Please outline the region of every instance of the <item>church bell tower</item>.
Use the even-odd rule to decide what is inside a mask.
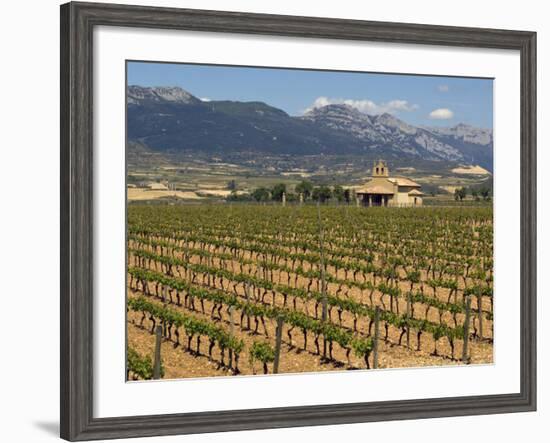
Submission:
[[[378,160],[378,162],[375,162],[373,166],[372,173],[372,177],[389,177],[389,169],[387,166],[386,162],[382,160]]]

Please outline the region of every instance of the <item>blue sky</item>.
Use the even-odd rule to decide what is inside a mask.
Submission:
[[[285,111],[291,115],[301,115],[310,108],[331,103],[347,103],[368,114],[392,113],[410,124],[436,126],[452,126],[460,122],[491,129],[493,125],[493,83],[491,79],[345,72],[313,71],[307,70],[239,67],[141,62],[128,62],[128,84],[146,86],[179,86],[199,98],[210,100],[261,101]]]

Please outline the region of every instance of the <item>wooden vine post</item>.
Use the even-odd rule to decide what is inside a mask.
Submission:
[[[462,359],[463,363],[467,364],[469,359],[468,356],[469,328],[470,330],[470,315],[471,301],[470,297],[467,297],[465,309],[466,310],[465,315],[464,325],[463,326],[464,330],[463,343],[463,350]]]
[[[161,379],[161,352],[162,330],[162,326],[158,325],[155,331],[156,335],[155,344],[154,363],[153,372],[153,379]]]
[[[380,311],[380,307],[376,305],[375,314],[375,330],[373,348],[373,368],[376,369],[378,368],[378,355],[379,337],[379,333]]]
[[[410,293],[407,293],[407,297],[406,310],[407,320],[410,320],[411,302],[411,297]],[[410,325],[411,324],[407,323],[406,332],[406,343],[407,349],[410,349]]]
[[[249,290],[250,290],[248,283],[249,282],[244,282],[244,288],[246,299],[247,306],[250,302],[250,294]],[[247,328],[249,331],[251,326],[250,323],[250,316],[247,312],[246,316],[247,324]]]
[[[478,334],[480,340],[483,340],[483,320],[482,299],[482,295],[481,286],[477,284],[477,294],[478,314],[479,330]]]
[[[283,320],[283,316],[277,317],[276,338],[274,357],[273,370],[273,374],[277,374],[279,370],[280,355],[282,338]]]
[[[317,204],[317,209],[319,229],[320,260],[321,289],[322,301],[322,321],[324,324],[327,320],[327,298],[326,289],[325,272],[324,249],[324,233],[322,225],[321,215],[320,210],[320,200]],[[326,358],[327,350],[327,341],[325,337],[323,337],[323,358]]]
[[[234,328],[233,315],[234,307],[230,305],[229,310],[229,330],[230,337],[231,339],[234,335]],[[230,346],[229,353],[229,369],[233,368],[233,350]]]

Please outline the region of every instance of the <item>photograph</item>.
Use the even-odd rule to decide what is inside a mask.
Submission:
[[[126,91],[126,244],[127,248],[126,381],[359,370],[493,364],[493,79],[372,72],[333,71],[276,67],[236,66],[126,60]]]

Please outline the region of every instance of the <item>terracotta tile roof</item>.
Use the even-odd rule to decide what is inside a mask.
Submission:
[[[413,196],[421,196],[425,194],[420,191],[416,189],[414,189],[412,190],[408,193],[408,195]]]
[[[395,193],[392,191],[388,190],[385,188],[381,186],[369,186],[367,185],[366,187],[359,189],[356,190],[356,194],[377,194],[392,195]]]
[[[393,183],[397,184],[399,186],[405,186],[420,187],[421,185],[408,178],[402,177],[391,177],[387,179]]]

